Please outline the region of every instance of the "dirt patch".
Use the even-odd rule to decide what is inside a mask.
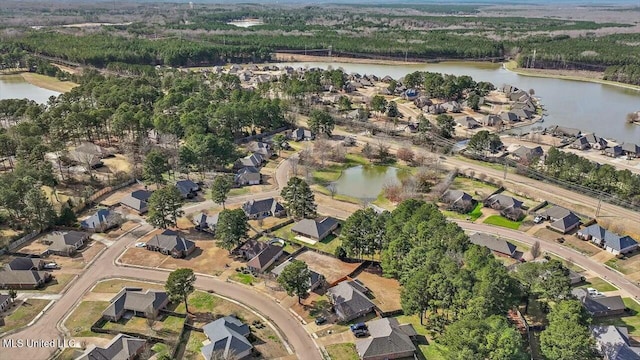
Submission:
[[[125,156],[117,153],[114,157],[110,157],[108,158],[102,159],[104,166],[109,169],[109,171],[113,174],[120,172],[130,174],[132,169],[132,166],[129,160]]]
[[[343,262],[335,258],[317,253],[316,252],[308,250],[296,256],[296,259],[306,262],[310,269],[319,273],[324,276],[328,284],[332,284],[345,277],[356,269],[360,263],[349,263]]]
[[[115,293],[119,292],[122,288],[127,287],[134,287],[148,289],[163,289],[163,285],[155,283],[138,281],[127,280],[121,279],[112,279],[110,280],[102,281],[96,284],[94,288],[90,291],[93,293]]]
[[[118,204],[123,197],[129,194],[134,191],[144,189],[144,186],[139,184],[134,184],[134,185],[122,188],[112,193],[100,201],[100,205],[106,206],[107,207],[111,207]]]
[[[581,240],[572,235],[563,235],[545,228],[543,228],[535,232],[534,236],[543,239],[547,241],[556,242],[559,237],[564,239],[562,245],[573,249],[578,251],[588,256],[593,256],[603,251],[597,247],[589,242]]]
[[[107,238],[114,239],[115,239],[123,235],[136,227],[140,226],[140,224],[136,222],[132,221],[128,221],[124,223],[118,228],[116,228],[112,230],[105,234],[103,235],[107,237]]]
[[[373,301],[381,311],[388,312],[402,309],[400,302],[400,286],[398,281],[394,279],[385,278],[379,275],[364,271],[355,278],[362,282],[366,287],[370,289],[374,297]]]

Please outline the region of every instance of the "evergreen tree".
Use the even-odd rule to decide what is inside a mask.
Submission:
[[[317,134],[324,134],[328,137],[331,137],[332,132],[335,126],[335,122],[333,118],[327,111],[321,110],[313,110],[309,116],[308,125],[311,131]]]
[[[232,179],[228,176],[222,175],[218,175],[214,180],[211,186],[211,197],[214,202],[222,205],[225,210],[225,203],[232,186]]]
[[[144,180],[153,183],[157,185],[163,184],[166,182],[163,176],[165,172],[169,171],[170,167],[166,156],[158,150],[154,149],[149,152],[146,157],[143,163],[143,176]]]
[[[308,293],[311,284],[310,281],[310,270],[305,262],[297,260],[294,260],[286,266],[278,277],[277,281],[285,290],[289,296],[297,295],[298,299],[298,303],[301,303],[301,298]]]
[[[157,190],[150,196],[148,205],[149,209],[148,220],[151,224],[159,228],[165,229],[172,226],[176,226],[178,218],[184,214],[184,212],[181,208],[183,204],[184,200],[178,189],[174,186],[168,186]]]
[[[184,301],[186,312],[189,313],[187,297],[195,291],[194,284],[196,280],[196,277],[192,269],[184,268],[180,268],[170,273],[165,284],[165,288],[170,299],[175,302]]]
[[[248,229],[248,218],[242,209],[236,209],[232,210],[225,210],[221,211],[218,218],[218,222],[216,226],[216,237],[219,241],[219,246],[231,252],[235,248],[243,242],[247,235]]]
[[[281,195],[284,200],[284,205],[289,215],[295,218],[314,218],[316,215],[316,207],[314,194],[308,184],[303,179],[296,177],[292,177],[281,191]]]

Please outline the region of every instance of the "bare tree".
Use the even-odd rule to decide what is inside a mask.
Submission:
[[[329,142],[323,139],[319,139],[315,141],[313,149],[313,153],[315,158],[320,160],[320,164],[322,168],[324,168],[325,162],[325,160],[327,156],[332,149],[332,148]]]
[[[298,176],[298,166],[300,159],[297,157],[292,157],[288,160],[289,162],[291,171],[291,175],[295,177],[296,176]]]
[[[153,328],[157,319],[157,316],[152,306],[149,306],[146,311],[145,315],[145,319],[146,323],[150,330],[155,331]]]
[[[541,246],[539,241],[535,241],[530,250],[530,253],[532,257],[532,259],[537,259],[541,254]]]

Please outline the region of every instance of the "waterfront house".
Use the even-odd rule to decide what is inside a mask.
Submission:
[[[604,139],[595,135],[596,134],[590,133],[583,136],[588,142],[590,147],[596,150],[602,150],[606,148],[608,144],[608,142]]]
[[[165,255],[170,255],[175,258],[185,258],[195,251],[196,246],[194,242],[185,238],[175,231],[166,229],[161,233],[156,235],[146,243],[146,249],[150,251],[157,251]]]
[[[416,337],[417,333],[411,324],[399,324],[398,318],[382,318],[366,323],[370,336],[364,339],[356,340],[356,349],[360,358],[364,360],[397,359],[413,359],[415,356],[416,348],[412,339]]]
[[[624,155],[625,155],[629,158],[636,158],[640,157],[640,146],[637,145],[633,143],[623,143],[621,146],[622,151]]]
[[[580,150],[586,150],[590,148],[591,146],[589,142],[586,137],[583,136],[578,138],[569,145],[569,147]]]
[[[622,155],[623,153],[622,147],[619,145],[613,145],[615,146],[604,148],[603,154],[610,157],[617,157]]]
[[[74,360],[132,360],[137,358],[145,351],[146,340],[123,334],[118,334],[104,347],[98,347],[95,345],[89,345],[83,353]]]
[[[504,123],[511,123],[516,122],[520,120],[518,116],[515,113],[511,112],[501,112],[499,115],[501,119]]]
[[[239,360],[250,356],[254,345],[246,338],[250,336],[250,327],[233,316],[226,316],[204,325],[202,329],[208,340],[204,342],[200,351],[205,359],[230,359]]]
[[[117,322],[128,313],[134,316],[157,318],[161,310],[165,309],[169,302],[169,298],[166,292],[154,290],[149,290],[144,291],[140,288],[125,287],[111,300],[109,306],[103,311],[102,316],[105,319],[112,322]]]
[[[512,157],[519,161],[527,162],[527,163],[537,158],[543,158],[544,152],[541,146],[538,146],[533,148],[529,148],[525,146],[521,146],[515,150],[510,153]]]

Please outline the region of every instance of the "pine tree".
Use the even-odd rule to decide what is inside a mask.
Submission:
[[[184,214],[184,212],[181,208],[184,200],[178,189],[174,186],[168,186],[154,192],[149,199],[149,212],[148,219],[151,224],[157,227],[165,229],[171,226],[176,226],[178,218]]]
[[[287,210],[289,215],[295,218],[312,218],[316,216],[316,207],[314,194],[308,184],[302,179],[297,177],[293,177],[288,182],[286,186],[281,190],[281,195],[284,200],[284,206]]]

